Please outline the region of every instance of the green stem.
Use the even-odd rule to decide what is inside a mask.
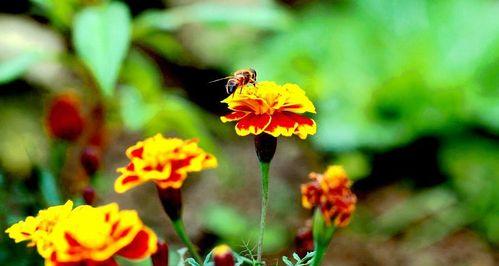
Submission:
[[[316,208],[314,213],[313,220],[313,229],[314,249],[315,253],[311,266],[319,266],[321,263],[327,249],[335,231],[334,225],[328,225],[324,219],[323,215],[320,210]]]
[[[201,257],[194,246],[187,234],[185,228],[184,224],[181,218],[174,221],[172,221],[174,229],[182,241],[187,247],[190,253],[194,258],[200,265],[204,265]]]
[[[263,250],[263,245],[264,235],[266,220],[266,216],[268,201],[268,197],[269,175],[269,171],[270,163],[260,162],[261,175],[262,189],[262,194],[261,192],[262,200],[261,213],[260,226],[258,242],[257,251],[257,261],[261,262]]]
[[[311,266],[319,266],[321,263],[325,253],[326,249],[327,246],[321,245],[316,242],[318,241],[314,241],[315,248],[315,252]]]

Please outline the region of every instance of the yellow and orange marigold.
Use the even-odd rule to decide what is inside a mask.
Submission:
[[[161,189],[172,188],[177,189],[181,187],[189,172],[196,172],[208,168],[213,168],[217,166],[217,159],[212,155],[207,153],[198,146],[198,140],[194,139],[188,140],[184,140],[176,138],[164,138],[160,133],[155,136],[139,142],[127,149],[126,154],[130,161],[128,165],[117,170],[121,174],[115,182],[115,192],[122,193],[136,186],[148,181],[154,181]]]
[[[38,212],[37,216],[28,216],[24,221],[20,221],[8,228],[5,232],[17,243],[24,241],[28,241],[28,246],[32,247],[36,246],[39,253],[42,257],[47,258],[53,253],[53,244],[49,237],[52,232],[55,225],[61,220],[66,219],[73,209],[73,201],[68,201],[63,205],[54,206]]]
[[[65,205],[58,206],[42,211],[35,217],[29,217],[25,220],[14,225],[5,231],[17,242],[27,240],[31,241],[28,245],[36,245],[40,255],[45,259],[45,266],[78,266],[82,265],[103,266],[117,265],[113,257],[117,255],[130,259],[141,259],[149,256],[157,250],[157,236],[143,224],[135,211],[129,210],[120,211],[118,205],[114,203],[99,207],[85,205],[72,209],[72,202],[68,201]],[[43,235],[43,241],[38,237]]]
[[[222,122],[234,121],[238,121],[235,127],[237,135],[245,136],[251,134],[258,135],[264,132],[275,137],[298,135],[301,139],[305,139],[308,135],[312,135],[316,133],[316,126],[315,121],[303,115],[305,112],[315,113],[315,108],[313,104],[307,97],[302,89],[298,86],[294,84],[289,84],[279,85],[273,82],[266,81],[262,81],[253,86],[248,85],[222,101],[227,104],[232,113],[221,117]]]
[[[334,225],[338,227],[343,227],[347,225],[354,210],[357,199],[351,190],[351,182],[342,166],[333,165],[329,167],[324,174],[311,173],[310,176],[314,181],[308,183],[301,186],[302,198],[302,205],[309,210],[315,207],[319,208],[323,215],[327,224],[334,222]]]

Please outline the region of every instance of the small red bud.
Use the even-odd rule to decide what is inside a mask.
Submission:
[[[47,112],[46,122],[49,132],[53,137],[69,141],[76,141],[83,131],[84,125],[84,119],[81,112],[80,100],[74,94],[62,94],[52,99]]]
[[[90,186],[89,186],[85,188],[82,193],[82,196],[84,200],[87,205],[93,205],[94,202],[96,197],[96,193],[94,189]]]
[[[169,253],[168,255],[169,250],[168,246],[165,242],[159,241],[157,243],[157,251],[153,254],[151,255],[152,265],[155,266],[168,266]]]
[[[85,148],[84,148],[80,155],[80,161],[87,175],[91,176],[95,174],[95,173],[98,169],[100,165],[101,156],[98,148],[94,146],[89,146]]]
[[[312,252],[314,249],[313,233],[312,230],[311,221],[307,221],[306,225],[298,230],[294,240],[296,251],[296,252],[300,257],[304,257],[308,252]]]
[[[213,249],[213,255],[215,266],[234,266],[235,264],[234,257],[232,253],[232,251],[230,247],[226,245],[219,245]]]

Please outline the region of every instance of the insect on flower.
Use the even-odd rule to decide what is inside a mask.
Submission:
[[[242,92],[242,90],[246,85],[250,84],[254,85],[256,84],[256,80],[257,74],[255,70],[251,68],[247,69],[243,69],[235,71],[233,75],[228,77],[223,78],[212,81],[210,82],[214,82],[222,80],[228,79],[226,84],[225,86],[227,94],[233,94],[239,87]]]

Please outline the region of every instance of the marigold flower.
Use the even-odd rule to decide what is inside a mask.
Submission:
[[[237,135],[244,136],[251,134],[258,135],[264,132],[275,137],[298,135],[301,139],[305,139],[308,135],[312,135],[316,133],[316,126],[315,121],[303,115],[305,112],[315,113],[315,108],[313,104],[307,97],[302,89],[298,86],[294,84],[285,84],[281,86],[273,82],[266,81],[262,81],[253,86],[247,86],[223,100],[233,112],[225,116],[220,117],[222,122],[234,121],[238,121],[235,127]]]
[[[82,134],[84,126],[84,119],[81,112],[81,104],[78,98],[74,95],[69,93],[57,96],[52,100],[48,109],[46,120],[47,127],[50,133],[53,137],[70,141],[74,141]]]
[[[213,168],[217,166],[217,159],[212,155],[207,153],[198,146],[198,140],[194,139],[188,140],[184,140],[176,138],[164,138],[160,133],[155,136],[139,142],[133,146],[127,149],[126,153],[131,162],[125,167],[116,170],[121,174],[115,182],[115,191],[121,193],[150,180],[154,181],[158,187],[162,189],[171,188],[177,189],[181,187],[189,172],[195,172],[209,168]]]
[[[27,246],[32,247],[36,246],[39,253],[42,257],[47,258],[51,255],[53,248],[52,242],[50,241],[49,236],[51,234],[54,227],[59,221],[66,218],[70,213],[73,207],[73,201],[67,201],[64,205],[60,205],[47,208],[49,209],[39,211],[36,217],[28,216],[24,221],[20,221],[8,228],[5,232],[17,243],[24,241],[29,241]]]
[[[156,251],[157,236],[143,224],[135,211],[129,210],[120,211],[118,205],[114,203],[95,208],[86,204],[73,209],[73,203],[69,201],[64,205],[56,206],[40,211],[36,217],[28,216],[25,221],[19,222],[7,229],[6,233],[17,242],[24,241],[29,241],[28,246],[36,246],[39,253],[45,260],[45,266],[78,266],[82,265],[103,266],[117,265],[113,257],[119,255],[129,259],[141,259],[149,256]]]
[[[89,265],[113,265],[114,261],[113,256],[118,255],[130,259],[142,259],[149,256],[155,252],[157,248],[157,238],[154,232],[143,224],[136,211],[130,210],[120,210],[116,202],[99,207],[94,207],[87,205],[80,206],[74,209],[67,218],[56,224],[51,235],[54,247],[54,251],[50,258],[51,265],[80,265],[85,262]]]
[[[355,209],[355,205],[357,200],[350,188],[351,184],[343,167],[334,165],[329,167],[324,174],[311,173],[310,176],[314,181],[301,186],[302,198],[302,204],[305,208],[310,209],[316,207],[320,209],[325,219],[326,223],[331,224],[334,218],[334,225],[338,227],[343,227],[348,225],[351,215]]]

